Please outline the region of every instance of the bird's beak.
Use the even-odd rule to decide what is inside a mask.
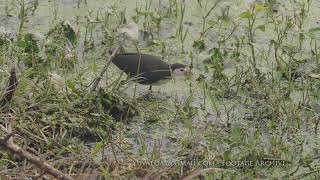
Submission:
[[[185,66],[185,71],[184,71],[186,76],[192,75],[191,69],[187,66],[186,68]]]

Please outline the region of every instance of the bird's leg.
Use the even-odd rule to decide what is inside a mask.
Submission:
[[[149,86],[149,91],[152,91],[152,85]]]

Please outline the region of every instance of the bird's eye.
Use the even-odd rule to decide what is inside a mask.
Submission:
[[[184,69],[180,69],[181,72],[185,70]]]

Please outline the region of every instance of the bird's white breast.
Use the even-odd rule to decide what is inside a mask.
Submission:
[[[152,85],[161,85],[166,83],[170,81],[171,79],[171,77],[164,79],[162,79],[156,82],[151,84]]]

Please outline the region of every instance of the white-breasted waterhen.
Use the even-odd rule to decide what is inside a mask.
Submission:
[[[151,90],[153,85],[159,85],[167,82],[176,76],[185,76],[190,70],[188,66],[178,63],[173,64],[169,64],[161,60],[161,58],[157,56],[147,54],[137,53],[119,53],[121,54],[116,54],[112,61],[118,68],[126,73],[129,77],[134,79],[134,81],[144,85],[150,85],[149,90]]]

